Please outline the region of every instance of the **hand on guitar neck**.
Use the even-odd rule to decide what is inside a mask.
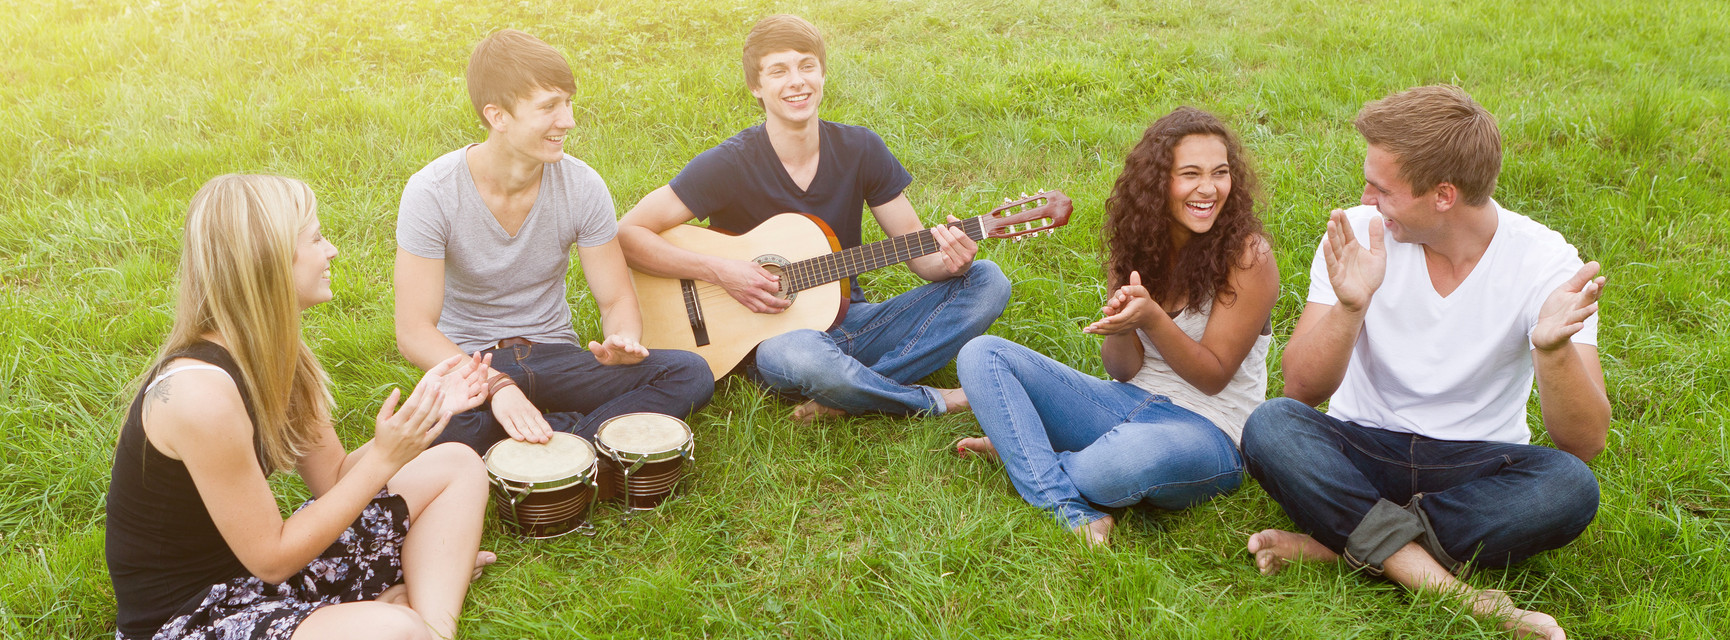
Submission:
[[[947,218],[948,224],[939,224],[930,228],[931,235],[936,242],[938,250],[935,254],[941,257],[941,262],[944,272],[950,277],[958,276],[967,272],[978,252],[978,244],[964,232],[951,225],[961,223],[960,219],[950,214]]]

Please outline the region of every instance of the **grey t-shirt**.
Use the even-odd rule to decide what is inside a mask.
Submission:
[[[467,353],[486,348],[505,338],[522,337],[538,342],[561,341],[580,344],[571,323],[565,283],[572,243],[584,248],[602,245],[616,237],[615,207],[603,179],[585,163],[567,154],[560,162],[544,165],[540,191],[524,223],[514,237],[506,233],[482,200],[467,164],[466,147],[437,158],[410,178],[402,194],[397,225],[397,245],[415,256],[444,261],[445,285],[438,329]]]

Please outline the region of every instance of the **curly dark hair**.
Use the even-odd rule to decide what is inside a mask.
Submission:
[[[1139,271],[1143,285],[1156,300],[1184,299],[1186,309],[1198,311],[1215,298],[1230,301],[1236,298],[1228,280],[1233,264],[1245,269],[1254,263],[1242,264],[1252,243],[1268,239],[1254,208],[1260,194],[1256,174],[1235,133],[1210,113],[1186,106],[1178,108],[1152,124],[1126,158],[1125,165],[1106,204],[1107,220],[1102,232],[1109,259],[1106,272],[1114,288],[1128,282],[1130,271]],[[1225,143],[1232,187],[1211,229],[1190,239],[1180,251],[1174,251],[1170,230],[1174,222],[1168,208],[1175,147],[1189,135],[1215,135]]]

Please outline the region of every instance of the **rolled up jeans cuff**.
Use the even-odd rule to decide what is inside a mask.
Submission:
[[[1348,536],[1343,556],[1347,563],[1354,567],[1378,576],[1382,575],[1384,561],[1405,545],[1425,533],[1424,522],[1420,517],[1385,499],[1379,499]]]
[[[1462,571],[1464,565],[1450,556],[1442,546],[1436,536],[1434,528],[1426,512],[1420,508],[1420,503],[1424,496],[1423,492],[1414,495],[1404,509],[1418,518],[1423,530],[1421,535],[1416,540],[1424,550],[1450,573],[1463,577]]]

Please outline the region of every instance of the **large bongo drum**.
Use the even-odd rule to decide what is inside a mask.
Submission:
[[[530,538],[547,539],[590,528],[587,516],[595,497],[596,455],[594,447],[585,439],[568,433],[554,432],[549,443],[539,444],[506,439],[491,446],[484,457],[500,517],[515,528],[520,535]]]
[[[671,494],[674,484],[682,477],[682,466],[685,461],[693,459],[694,441],[692,431],[685,422],[671,416],[653,413],[632,413],[614,417],[602,423],[595,436],[596,447],[604,457],[614,463],[610,469],[618,493],[628,511],[641,511],[655,508]]]

